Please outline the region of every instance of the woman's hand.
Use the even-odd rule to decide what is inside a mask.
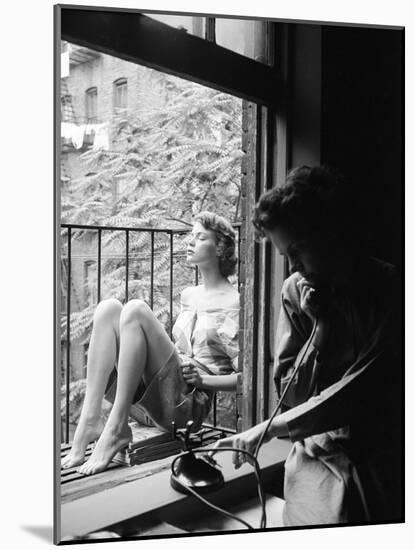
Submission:
[[[251,428],[244,432],[219,440],[215,443],[214,448],[208,456],[212,456],[222,448],[227,447],[232,447],[236,450],[232,454],[232,461],[236,469],[243,465],[246,461],[252,464],[255,462],[247,455],[239,450],[250,452],[249,453],[254,454],[259,441],[266,427],[267,422],[263,422]],[[270,440],[272,436],[268,431],[263,442],[265,442]]]
[[[304,277],[297,282],[297,286],[300,292],[300,307],[310,318],[314,322],[318,320],[318,324],[316,328],[316,332],[314,336],[313,343],[317,349],[321,350],[327,340],[329,332],[329,325],[327,322],[328,307],[327,296],[322,295],[321,291],[316,290]]]
[[[314,321],[317,317],[320,311],[319,294],[317,290],[311,285],[311,283],[304,278],[301,278],[297,283],[297,287],[300,293],[300,306],[303,311]]]
[[[188,384],[192,385],[197,388],[201,389],[203,386],[203,379],[195,365],[190,362],[184,362],[181,366],[184,379]]]

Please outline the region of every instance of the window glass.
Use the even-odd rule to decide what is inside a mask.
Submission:
[[[215,32],[216,36],[216,43],[221,46],[257,61],[262,62],[266,62],[265,53],[265,37],[264,28],[265,22],[260,21],[236,19],[216,18]]]
[[[213,19],[215,30],[215,40],[217,44],[223,47],[262,63],[266,63],[265,45],[266,35],[264,31],[266,23],[262,21],[243,19],[233,19],[218,17]],[[202,38],[206,38],[206,17],[199,17],[178,15],[154,14],[145,14],[150,17],[175,28],[181,28],[192,34]]]
[[[186,31],[190,34],[203,38],[205,37],[205,18],[201,17],[179,15],[157,14],[146,14],[151,18],[173,27],[182,29]]]

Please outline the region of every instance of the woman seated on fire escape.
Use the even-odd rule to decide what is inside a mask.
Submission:
[[[235,234],[229,222],[222,217],[208,211],[196,215],[187,246],[187,259],[189,263],[199,267],[204,284],[184,289],[181,296],[181,311],[173,328],[174,344],[148,305],[141,300],[132,299],[123,306],[117,299],[104,300],[99,303],[95,312],[87,362],[87,388],[79,421],[70,453],[62,460],[62,468],[78,467],[79,472],[86,475],[104,471],[116,454],[130,443],[132,435],[128,422],[128,417],[137,418],[143,409],[158,426],[170,431],[172,420],[180,428],[193,419],[193,430],[198,429],[208,414],[216,391],[235,391],[237,382],[239,293],[227,278],[235,272],[237,261],[235,254]],[[101,417],[103,396],[114,404],[105,426]],[[84,463],[87,445],[97,440],[90,458]]]

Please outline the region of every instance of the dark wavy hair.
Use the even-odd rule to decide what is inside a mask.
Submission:
[[[356,205],[358,197],[355,188],[341,175],[330,168],[323,166],[314,167],[302,166],[289,171],[284,186],[274,188],[264,193],[256,204],[254,211],[253,223],[259,234],[263,234],[264,230],[271,230],[277,227],[283,227],[292,231],[298,238],[329,246],[341,247],[343,250],[353,248],[357,243],[361,250],[364,242],[364,233]]]
[[[220,254],[219,259],[219,268],[220,272],[224,277],[228,277],[236,272],[237,261],[236,252],[236,236],[231,224],[223,217],[214,213],[207,211],[203,211],[194,216],[193,221],[201,223],[205,229],[215,232],[216,244],[219,245]]]

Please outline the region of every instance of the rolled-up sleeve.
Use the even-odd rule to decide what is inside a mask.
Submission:
[[[292,407],[309,397],[310,385],[317,356],[317,351],[309,341],[312,331],[312,321],[301,311],[299,293],[296,284],[298,277],[295,273],[285,281],[282,289],[281,306],[277,328],[276,344],[274,366],[274,380],[277,392],[280,397],[287,382],[290,378],[294,369],[297,365],[299,359],[302,359],[302,365],[284,399],[283,408]]]
[[[399,351],[399,343],[396,338],[396,332],[391,325],[394,317],[391,313],[375,333],[369,344],[347,371],[341,379],[324,390],[318,395],[312,397],[305,402],[280,415],[280,420],[287,424],[291,441],[302,440],[311,436],[363,421],[367,422],[369,417],[380,421],[390,407],[399,405],[396,401],[400,396],[401,384],[401,359]]]

